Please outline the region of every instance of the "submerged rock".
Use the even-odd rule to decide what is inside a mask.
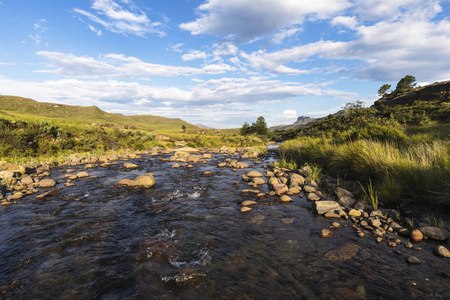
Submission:
[[[155,182],[154,178],[152,174],[148,173],[149,174],[138,176],[134,181],[133,179],[129,185],[130,186],[138,188],[148,188],[152,187],[155,183]]]
[[[329,260],[338,261],[343,261],[348,260],[355,256],[361,248],[355,244],[349,243],[348,243],[343,246],[337,249],[331,251],[325,254],[325,258]]]

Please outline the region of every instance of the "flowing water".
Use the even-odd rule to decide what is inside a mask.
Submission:
[[[234,171],[229,168],[216,168],[217,161],[226,158],[221,154],[213,154],[213,158],[206,164],[195,164],[193,168],[174,169],[169,162],[162,162],[159,157],[147,156],[129,161],[140,165],[138,170],[123,169],[123,162],[106,168],[99,167],[87,170],[92,177],[74,181],[78,186],[65,188],[61,183],[61,195],[39,200],[31,196],[8,208],[0,210],[0,295],[7,299],[278,299],[449,299],[450,273],[450,259],[439,258],[431,253],[432,244],[423,242],[419,246],[424,250],[407,249],[400,245],[397,249],[387,247],[385,242],[378,244],[370,234],[361,239],[351,230],[351,221],[341,221],[344,227],[335,231],[335,235],[325,239],[319,237],[320,230],[328,227],[332,221],[311,214],[311,203],[295,195],[291,203],[283,204],[268,196],[248,213],[240,213],[240,201],[256,199],[253,194],[245,195],[239,192],[248,186],[239,177],[250,169]],[[114,185],[124,177],[131,179],[148,172],[155,173],[156,185],[150,189],[138,190]],[[51,170],[51,177],[64,182],[65,167]],[[410,266],[404,259],[411,254],[418,257],[422,264]],[[214,172],[210,178],[201,175],[206,171]],[[263,160],[256,170],[262,172]]]

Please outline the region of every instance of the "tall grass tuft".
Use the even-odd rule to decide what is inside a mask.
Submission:
[[[368,183],[366,188],[360,183],[359,183],[361,188],[363,192],[363,196],[362,198],[363,202],[370,205],[376,210],[378,209],[379,195],[381,194],[376,190],[375,190],[371,180],[369,178],[369,183]]]

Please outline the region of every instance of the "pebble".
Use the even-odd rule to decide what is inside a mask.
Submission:
[[[377,243],[381,243],[383,239],[381,237],[377,237],[376,240]]]
[[[241,206],[244,206],[257,205],[257,202],[252,200],[245,200],[247,201],[243,201],[241,204]]]
[[[411,242],[407,241],[407,243],[406,241],[404,245],[405,247],[406,248],[410,249],[413,248],[413,246]]]
[[[388,246],[391,247],[396,247],[397,245],[397,243],[393,242],[388,242]]]
[[[290,197],[286,195],[283,195],[278,199],[282,202],[288,202],[292,201],[292,197],[291,199]]]
[[[341,224],[337,222],[333,222],[330,227],[332,229],[337,229],[341,228]]]
[[[243,212],[247,212],[251,210],[251,209],[252,208],[248,207],[245,206],[241,208],[240,211]]]

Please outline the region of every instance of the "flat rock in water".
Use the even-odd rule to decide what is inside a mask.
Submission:
[[[426,236],[430,239],[440,241],[444,241],[448,239],[449,235],[447,231],[443,229],[441,229],[437,227],[421,227],[419,230]]]
[[[240,211],[243,212],[247,212],[251,210],[251,208],[246,206],[242,207],[241,207]]]
[[[285,195],[283,195],[278,199],[282,202],[291,202],[292,200],[289,196]]]
[[[144,175],[139,176],[129,184],[130,186],[138,188],[148,188],[152,187],[155,183],[154,177],[152,175],[148,174]]]
[[[251,178],[258,177],[263,177],[264,175],[259,172],[255,171],[252,171],[246,174],[246,175]]]
[[[252,179],[252,182],[258,185],[265,184],[265,182],[263,178],[259,177],[256,177]]]
[[[294,184],[303,185],[305,182],[305,178],[302,176],[298,174],[293,173],[293,174],[290,175],[290,181],[291,185]]]
[[[56,186],[56,181],[52,179],[43,179],[39,181],[39,187],[41,188],[45,188],[52,187]]]
[[[274,183],[273,188],[278,194],[282,194],[287,192],[288,191],[288,187],[284,184],[282,183],[278,183],[280,184],[275,184]]]
[[[313,192],[312,192],[308,194],[307,199],[307,200],[312,201],[318,201],[322,198],[320,196]]]
[[[85,178],[91,176],[86,172],[80,172],[76,174],[77,178]]]
[[[138,168],[138,165],[131,163],[124,163],[124,167],[128,169],[134,169]]]
[[[19,192],[17,193],[16,193],[7,197],[7,199],[8,201],[21,199],[23,197],[23,193]]]
[[[123,179],[119,181],[116,185],[120,186],[125,185],[130,185],[132,182],[132,180],[128,179]]]
[[[314,192],[316,192],[318,190],[316,186],[309,184],[310,185],[305,185],[303,188],[303,190],[309,193]]]
[[[34,183],[34,181],[32,177],[28,176],[26,177],[21,179],[21,183],[25,185],[28,185]]]
[[[257,202],[252,200],[245,200],[247,201],[243,201],[241,204],[241,206],[244,206],[257,205]]]
[[[348,260],[355,256],[358,252],[360,249],[360,247],[356,245],[351,243],[348,243],[339,248],[326,253],[325,256],[326,259],[336,261],[343,261]]]
[[[242,193],[251,193],[258,194],[261,192],[258,190],[248,189],[244,189],[243,188]]]
[[[330,211],[339,210],[340,210],[340,207],[338,203],[334,201],[314,201],[312,207],[313,205],[313,210],[318,214],[324,214]]]

